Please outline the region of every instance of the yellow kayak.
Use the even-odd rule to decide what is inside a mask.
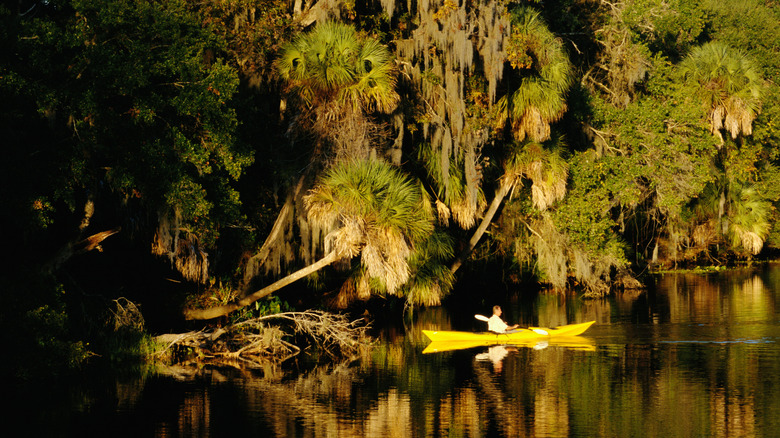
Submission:
[[[519,341],[501,342],[498,345],[505,345],[523,348],[533,348],[537,349],[541,347],[563,347],[568,349],[590,351],[595,351],[595,346],[592,340],[588,338],[580,336],[558,336],[553,338],[539,337],[531,340]],[[432,341],[423,351],[424,354],[489,346],[497,345],[495,342],[487,340],[471,340],[461,341],[454,340],[450,341]]]
[[[565,325],[555,328],[530,327],[526,329],[515,330],[509,333],[477,332],[449,331],[439,331],[423,330],[423,332],[430,340],[435,342],[446,341],[479,341],[481,345],[522,343],[526,341],[541,340],[559,337],[568,337],[580,335],[596,322],[590,321],[582,323]]]

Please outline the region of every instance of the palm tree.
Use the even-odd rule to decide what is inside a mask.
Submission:
[[[725,237],[732,250],[738,253],[740,248],[749,255],[755,255],[760,252],[771,228],[772,205],[753,185],[726,181],[726,177],[721,180],[709,184],[695,202],[693,211],[695,215],[696,225],[693,230],[692,236],[697,245],[705,249],[711,242],[717,242],[719,237]]]
[[[561,41],[553,35],[539,16],[539,12],[527,7],[520,7],[512,11],[512,32],[507,49],[507,60],[521,76],[519,85],[515,90],[499,99],[496,106],[499,117],[499,126],[504,125],[510,119],[514,136],[519,142],[527,137],[536,142],[542,142],[550,138],[550,124],[556,121],[563,115],[567,108],[565,96],[572,82],[572,66]]]
[[[767,201],[752,185],[742,185],[732,184],[729,203],[729,228],[732,248],[741,248],[750,255],[757,255],[762,249],[771,228],[771,216],[773,208],[771,202]]]
[[[433,232],[433,212],[426,194],[422,191],[421,186],[402,176],[397,169],[384,162],[376,160],[353,161],[334,167],[319,184],[304,199],[308,209],[309,219],[323,228],[336,225],[336,229],[326,239],[326,251],[330,248],[347,258],[361,254],[361,262],[370,277],[382,278],[389,292],[393,293],[409,279],[409,267],[406,261],[417,242],[423,241]]]
[[[399,97],[395,91],[395,66],[392,55],[387,49],[374,39],[360,38],[354,29],[350,25],[334,22],[326,22],[319,25],[311,32],[300,35],[291,42],[283,46],[281,55],[276,64],[279,75],[288,85],[289,89],[300,97],[306,105],[314,106],[335,100],[341,105],[346,105],[369,111],[391,112],[397,104]]]
[[[463,229],[470,229],[476,222],[478,213],[485,209],[486,203],[480,186],[476,184],[469,184],[469,180],[477,179],[474,174],[476,165],[475,160],[466,160],[465,153],[460,166],[456,157],[446,156],[437,151],[427,142],[418,147],[418,158],[422,163],[435,188],[437,199],[436,203],[441,223],[446,226],[451,219]],[[473,172],[468,172],[470,167]]]
[[[362,135],[364,144],[368,139],[363,131],[371,127],[364,116],[374,112],[391,113],[398,104],[399,96],[395,90],[396,82],[396,67],[391,53],[375,39],[360,37],[351,25],[334,22],[326,22],[318,25],[313,31],[301,35],[282,47],[281,54],[276,63],[276,69],[281,79],[286,83],[288,95],[298,100],[303,112],[312,111],[314,129],[322,137],[343,145],[354,142],[355,138],[338,140],[348,127],[357,126],[365,128],[359,129],[352,136]]]
[[[274,292],[287,285],[339,260],[350,259],[360,255],[362,265],[369,277],[380,279],[390,294],[394,293],[410,279],[410,268],[407,260],[417,245],[429,238],[433,230],[433,211],[427,196],[420,186],[391,165],[379,160],[351,160],[336,164],[304,198],[309,220],[317,224],[323,229],[333,229],[325,238],[325,250],[327,254],[320,260],[296,272],[233,303],[204,310],[188,310],[185,315],[189,319],[209,319],[228,314]]]
[[[262,266],[270,266],[278,272],[283,257],[287,257],[288,236],[292,236],[293,221],[306,221],[305,217],[297,208],[313,177],[322,167],[347,158],[367,158],[372,155],[371,145],[377,144],[382,127],[368,118],[373,112],[390,113],[398,103],[399,97],[395,90],[396,80],[396,67],[390,52],[375,39],[360,37],[351,26],[334,22],[323,22],[310,32],[302,34],[282,47],[280,56],[275,63],[275,69],[285,84],[287,96],[293,104],[290,109],[296,111],[289,128],[292,133],[314,134],[315,154],[310,158],[311,164],[291,188],[269,235],[259,250],[247,263],[242,287],[245,291]],[[301,231],[301,240],[309,240],[308,231]],[[303,259],[310,260],[312,255],[305,251]]]
[[[417,245],[409,260],[413,274],[410,279],[399,291],[399,295],[406,297],[407,306],[432,306],[441,304],[441,299],[449,293],[454,285],[454,276],[447,265],[454,255],[454,243],[450,235],[441,230],[435,230],[429,238]]]
[[[448,295],[454,285],[454,276],[447,265],[452,259],[454,255],[453,237],[441,229],[437,229],[426,239],[417,243],[407,259],[410,271],[409,280],[396,290],[394,295],[404,298],[408,307],[440,305],[442,298]],[[372,293],[383,295],[389,293],[387,286],[382,279],[377,277],[371,278],[366,268],[361,264],[354,267],[349,277],[343,284],[337,296],[331,303],[334,307],[345,308],[355,299],[360,299],[364,300],[370,297]]]
[[[516,186],[521,185],[524,178],[532,181],[531,192],[533,204],[539,211],[544,211],[555,202],[562,199],[566,193],[566,186],[568,175],[568,165],[559,154],[558,150],[561,145],[556,140],[550,149],[546,149],[541,143],[529,142],[521,146],[515,144],[508,158],[504,164],[504,171],[493,199],[480,224],[473,234],[467,245],[450,267],[451,272],[455,272],[469,255],[484,234],[505,197],[511,193]]]
[[[686,79],[695,89],[697,98],[701,99],[708,113],[708,120],[711,132],[720,139],[719,147],[723,145],[721,130],[726,130],[734,140],[740,134],[749,136],[752,132],[752,122],[760,111],[763,91],[763,81],[758,67],[745,53],[720,42],[713,41],[693,49],[689,56],[681,63],[681,71]]]

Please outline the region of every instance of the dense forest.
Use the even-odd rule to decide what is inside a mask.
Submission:
[[[2,227],[8,260],[3,264],[0,333],[9,351],[29,351],[20,360],[39,365],[67,361],[77,365],[95,349],[112,316],[136,302],[152,331],[166,331],[178,326],[302,306],[344,310],[379,296],[407,308],[436,305],[459,291],[456,286],[490,273],[492,279],[596,297],[641,285],[642,274],[657,269],[700,265],[715,266],[770,257],[780,246],[777,206],[780,202],[780,105],[780,6],[768,0],[647,0],[455,1],[215,0],[19,0],[0,7],[0,120],[4,143],[0,186]]]

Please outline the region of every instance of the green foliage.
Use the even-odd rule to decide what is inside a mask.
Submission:
[[[205,226],[207,215],[215,219],[224,211],[212,211],[214,202],[236,205],[237,193],[222,184],[220,191],[213,188],[222,178],[237,179],[252,161],[251,152],[235,142],[234,133],[239,124],[230,97],[237,91],[238,79],[234,69],[219,60],[207,61],[207,57],[224,49],[224,44],[181,2],[130,1],[116,0],[101,3],[73,1],[73,16],[37,15],[19,22],[16,56],[7,67],[15,85],[13,91],[40,115],[26,122],[27,127],[38,118],[48,127],[42,133],[52,140],[51,146],[40,143],[34,162],[23,155],[19,157],[24,165],[53,168],[46,173],[51,199],[66,201],[72,210],[79,193],[102,183],[118,198],[140,198],[150,209],[179,208],[186,222],[200,233],[213,232]],[[16,87],[25,83],[33,86]]]
[[[432,208],[428,197],[419,184],[415,182],[396,168],[383,161],[370,159],[344,161],[333,166],[322,178],[319,183],[305,198],[309,219],[316,222],[324,229],[336,229],[325,238],[340,258],[351,258],[360,254],[362,266],[366,269],[368,277],[381,280],[388,292],[394,294],[409,280],[410,274],[408,259],[418,244],[424,244],[434,230]]]
[[[51,378],[64,375],[82,366],[91,355],[91,347],[83,340],[76,339],[73,335],[65,301],[65,291],[62,285],[57,283],[49,276],[38,275],[27,270],[19,270],[8,276],[1,277],[5,292],[0,296],[0,303],[3,313],[0,323],[0,342],[13,353],[4,358],[0,367],[9,378],[22,380]]]
[[[707,34],[715,19],[711,10],[703,2],[692,0],[674,0],[662,3],[652,0],[639,0],[631,2],[631,7],[627,7],[623,15],[624,21],[629,28],[655,52],[662,54],[675,61],[680,59]]]
[[[277,62],[277,70],[282,80],[286,81],[292,92],[296,95],[308,106],[317,105],[332,99],[344,105],[369,111],[389,112],[396,107],[398,96],[395,91],[395,68],[390,52],[375,39],[360,37],[352,26],[335,22],[325,22],[316,26],[312,32],[301,34],[281,49],[281,55]]]
[[[44,305],[29,311],[24,315],[20,329],[32,338],[32,353],[33,358],[29,359],[36,367],[51,368],[62,366],[66,369],[77,367],[85,361],[89,354],[84,344],[80,341],[67,341],[67,315],[63,306],[56,308],[50,305]]]
[[[548,139],[550,135],[549,123],[556,122],[567,108],[565,96],[572,82],[572,67],[562,43],[550,31],[538,12],[529,7],[519,7],[511,10],[512,24],[512,33],[507,44],[507,61],[520,74],[519,82],[511,92],[500,99],[497,105],[497,111],[504,114],[503,119],[512,118],[516,138],[521,141],[528,135],[533,141],[543,141]]]
[[[656,74],[649,80],[647,87],[654,94],[645,96],[621,110],[601,104],[599,99],[592,99],[601,118],[593,121],[594,125],[608,133],[598,140],[605,140],[604,147],[613,147],[606,159],[615,172],[610,191],[620,197],[626,197],[620,202],[625,205],[635,204],[640,201],[640,190],[656,192],[658,197],[657,206],[667,213],[679,212],[680,206],[701,190],[710,178],[710,165],[716,151],[712,146],[713,141],[704,131],[700,117],[696,113],[698,101],[690,99],[686,89],[673,82],[674,78],[666,74],[667,69],[664,58],[656,58],[654,62]],[[632,181],[624,175],[631,175]]]
[[[573,159],[570,185],[566,198],[553,212],[553,219],[571,239],[572,243],[595,252],[604,247],[611,236],[616,225],[611,216],[611,208],[613,204],[613,197],[615,193],[625,194],[631,191],[619,186],[613,186],[622,182],[619,176],[607,173],[611,168],[604,161],[594,160],[591,152],[577,154]],[[614,187],[611,191],[610,186]]]
[[[275,296],[270,296],[265,299],[256,301],[252,306],[247,306],[229,315],[229,323],[233,324],[254,318],[276,314],[294,310],[288,303]]]
[[[293,27],[292,18],[288,12],[286,3],[273,0],[238,0],[230,1],[210,0],[189,6],[196,12],[203,16],[203,22],[216,34],[226,42],[231,65],[235,65],[251,87],[267,86],[274,82],[273,59],[283,43],[288,39]]]

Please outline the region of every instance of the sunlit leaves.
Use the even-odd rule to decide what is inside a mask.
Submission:
[[[734,139],[739,135],[752,135],[752,123],[760,110],[763,91],[763,80],[759,70],[750,57],[742,51],[718,42],[709,42],[692,50],[689,56],[680,66],[682,74],[693,86],[706,109],[711,131],[722,140],[721,130],[727,131]]]
[[[522,140],[527,137],[537,142],[547,140],[550,136],[550,123],[557,121],[567,108],[566,93],[572,81],[572,66],[561,41],[552,34],[537,12],[528,7],[519,7],[512,12],[512,33],[507,44],[507,60],[517,71],[520,77],[519,83],[511,93],[500,98],[496,106],[502,122],[508,119],[512,121],[513,131],[517,140]]]
[[[361,261],[370,277],[378,277],[383,281],[389,293],[393,293],[410,278],[410,270],[407,259],[416,245],[429,237],[433,231],[433,213],[429,201],[419,185],[385,162],[374,160],[353,160],[340,163],[331,168],[316,187],[305,197],[309,218],[326,230],[335,226],[335,230],[325,239],[341,257],[351,258],[361,253]]]
[[[298,35],[294,40],[283,47],[277,63],[277,70],[281,78],[287,82],[291,92],[298,96],[307,106],[318,105],[335,98],[340,104],[368,111],[391,112],[397,104],[399,97],[395,90],[395,67],[389,51],[375,40],[368,38],[361,38],[351,26],[335,22],[328,22],[317,25],[311,32]]]

